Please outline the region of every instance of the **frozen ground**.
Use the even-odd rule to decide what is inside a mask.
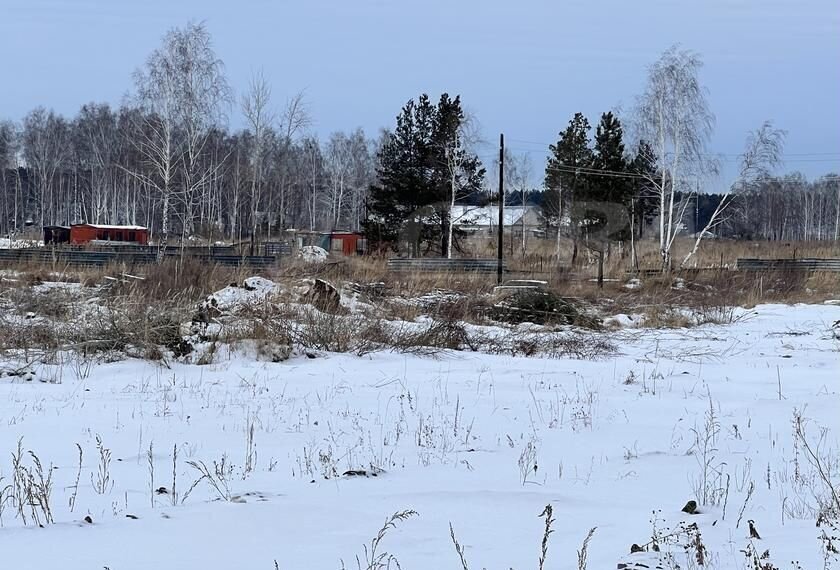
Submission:
[[[551,503],[555,518],[545,568],[578,568],[577,551],[590,528],[597,527],[588,547],[588,568],[696,567],[696,554],[683,537],[665,538],[681,521],[698,524],[709,568],[753,568],[742,551],[750,545],[779,568],[824,568],[815,511],[828,492],[801,443],[795,445],[792,420],[795,409],[808,419],[805,434],[837,486],[840,424],[840,341],[832,324],[840,318],[840,306],[762,306],[747,314],[736,324],[674,331],[630,330],[615,332],[621,355],[601,361],[502,357],[452,351],[433,358],[390,354],[298,356],[280,364],[257,362],[240,354],[223,354],[218,364],[205,366],[174,364],[170,370],[138,359],[90,366],[74,361],[38,369],[35,380],[0,378],[0,489],[14,482],[12,458],[22,437],[23,466],[35,471],[29,449],[52,474],[51,510],[55,523],[36,527],[29,507],[25,527],[5,489],[0,534],[0,568],[82,570],[233,569],[326,569],[367,567],[364,550],[390,514],[411,508],[418,513],[388,530],[377,551],[391,553],[404,569],[463,568],[450,536],[451,523],[470,569],[537,569],[544,522],[538,515]],[[684,503],[708,495],[699,515],[682,513]],[[753,520],[762,540],[750,539],[747,520]],[[651,552],[652,535],[660,536],[660,553]],[[628,554],[634,542],[649,551]],[[203,464],[213,477],[199,480]],[[80,476],[78,443],[83,454]]]

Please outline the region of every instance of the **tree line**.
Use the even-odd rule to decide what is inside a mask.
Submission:
[[[481,138],[475,121],[464,108],[460,97],[444,93],[434,100],[426,93],[404,104],[392,128],[372,137],[362,131],[336,132],[323,141],[311,133],[312,118],[303,93],[278,106],[265,79],[256,73],[243,95],[235,97],[204,25],[191,24],[169,31],[134,76],[132,90],[119,107],[90,102],[69,119],[38,106],[18,124],[0,121],[0,234],[16,234],[27,227],[80,222],[145,225],[163,243],[199,236],[209,239],[277,239],[286,228],[317,230],[347,229],[365,231],[372,242],[389,248],[399,241],[409,242],[411,253],[451,256],[459,245],[458,220],[452,218],[453,204],[489,204],[497,200],[498,158],[482,161],[478,154]],[[767,122],[747,135],[737,178],[728,191],[715,197],[701,191],[721,166],[708,147],[715,123],[699,73],[703,63],[697,54],[673,46],[649,67],[645,87],[628,113],[603,112],[594,129],[583,113],[575,113],[548,150],[542,185],[535,184],[529,155],[506,151],[504,165],[508,204],[538,204],[548,234],[573,241],[572,263],[580,246],[601,252],[612,242],[632,243],[647,236],[658,239],[663,266],[672,267],[671,250],[677,236],[686,234],[686,218],[694,214],[694,251],[678,263],[686,263],[705,236],[726,235],[763,239],[840,239],[840,192],[837,175],[810,182],[798,174],[780,176],[775,172],[782,162],[785,133]],[[232,131],[227,125],[232,113],[239,117],[244,128]]]
[[[27,114],[21,123],[0,122],[0,234],[14,234],[28,227],[79,222],[145,225],[162,241],[180,240],[197,235],[213,239],[277,238],[282,228],[325,230],[340,228],[359,230],[365,217],[365,198],[374,179],[377,142],[361,130],[334,133],[321,141],[309,130],[312,120],[303,94],[296,95],[276,113],[270,87],[260,74],[254,76],[245,94],[236,99],[225,78],[224,67],[212,49],[210,34],[202,24],[193,24],[170,31],[134,77],[133,91],[118,108],[97,102],[84,105],[74,117],[66,118],[40,106]],[[230,113],[238,113],[246,127],[232,132],[226,125]]]

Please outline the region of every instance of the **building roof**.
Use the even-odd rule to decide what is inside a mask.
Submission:
[[[130,231],[147,230],[148,228],[142,226],[128,225],[114,225],[98,224],[82,223],[80,224],[74,224],[74,226],[83,226],[106,230],[128,230]]]
[[[499,214],[497,205],[483,207],[463,205],[455,205],[452,210],[452,219],[455,225],[462,226],[487,227],[494,227],[498,225]],[[531,206],[526,207],[520,206],[505,206],[504,215],[504,226],[512,226],[521,223],[522,217],[534,208]]]

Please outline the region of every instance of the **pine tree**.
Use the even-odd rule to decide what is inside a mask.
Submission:
[[[429,191],[429,186],[425,171],[427,149],[431,131],[430,115],[434,112],[426,95],[419,97],[419,102],[409,100],[396,118],[396,128],[390,134],[378,153],[377,183],[371,186],[369,194],[368,217],[366,224],[366,234],[371,241],[381,243],[396,243],[404,222],[424,204]],[[415,247],[419,244],[420,236],[416,236]]]
[[[619,120],[610,111],[602,115],[596,130],[593,161],[593,168],[603,172],[593,173],[589,178],[585,200],[593,202],[598,202],[610,204],[629,212],[635,187],[634,179],[623,175],[628,174],[628,167],[623,140],[623,129]],[[605,224],[607,220],[599,220],[606,213],[596,208],[584,210],[587,220],[596,220],[595,225]],[[629,227],[610,232],[609,239],[623,240],[629,238]]]
[[[544,212],[547,218],[554,218],[558,220],[558,232],[563,219],[567,214],[571,222],[571,231],[574,244],[572,259],[572,263],[576,262],[578,233],[581,217],[575,206],[579,196],[586,193],[585,187],[588,181],[585,170],[592,167],[593,157],[588,134],[591,128],[587,119],[582,113],[576,113],[560,136],[558,143],[549,147],[551,154],[546,166],[545,187],[548,194],[544,198]]]
[[[409,101],[398,116],[395,130],[389,134],[378,155],[377,183],[370,187],[366,233],[371,241],[395,246],[400,239],[410,242],[412,255],[419,255],[421,243],[438,244],[443,255],[448,251],[451,197],[454,190],[456,199],[480,190],[483,181],[484,171],[478,158],[467,150],[461,132],[465,120],[459,97],[451,98],[445,92],[435,107],[425,93],[416,101]]]

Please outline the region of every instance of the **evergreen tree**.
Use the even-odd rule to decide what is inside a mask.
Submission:
[[[576,261],[578,232],[582,213],[577,211],[575,204],[581,195],[585,195],[588,178],[585,170],[592,167],[593,153],[589,145],[590,124],[582,113],[576,113],[560,136],[558,143],[549,147],[551,154],[546,166],[545,181],[546,194],[543,201],[543,209],[546,219],[556,219],[559,225],[564,217],[568,216],[571,222],[571,228],[574,244],[572,263]]]
[[[623,129],[619,120],[610,111],[602,115],[596,130],[593,161],[593,168],[604,172],[592,173],[586,186],[586,201],[614,204],[629,212],[635,187],[634,179],[623,175],[628,174],[628,167],[623,140]],[[605,224],[606,220],[600,219],[606,214],[597,208],[585,209],[584,214],[588,221],[597,225]],[[611,233],[607,238],[620,240],[629,238],[629,227]]]
[[[484,171],[478,158],[467,150],[461,132],[465,120],[459,97],[451,98],[444,93],[435,107],[425,93],[416,101],[409,101],[398,116],[395,130],[388,135],[378,154],[377,183],[370,187],[366,233],[371,241],[394,246],[401,237],[411,243],[412,254],[418,255],[421,243],[438,244],[442,253],[447,252],[451,197],[454,190],[457,199],[479,191],[483,182]]]

